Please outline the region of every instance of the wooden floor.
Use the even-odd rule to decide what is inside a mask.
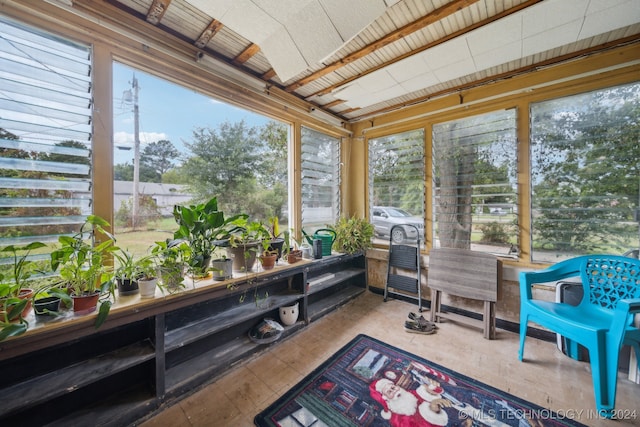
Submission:
[[[518,362],[518,335],[498,328],[496,340],[490,341],[482,338],[482,331],[453,323],[442,323],[435,335],[422,335],[404,332],[403,325],[408,313],[417,309],[416,305],[400,301],[391,300],[385,303],[380,295],[367,292],[355,300],[314,323],[287,340],[267,348],[256,356],[231,369],[227,375],[197,390],[179,402],[171,402],[160,412],[140,423],[141,427],[234,426],[253,426],[253,417],[355,336],[363,333],[503,390],[591,426],[640,426],[640,385],[633,384],[621,374],[618,381],[616,408],[626,415],[628,419],[615,421],[599,419],[595,414],[595,406],[589,364],[572,360],[557,350],[555,343],[528,338],[525,347],[525,362]]]

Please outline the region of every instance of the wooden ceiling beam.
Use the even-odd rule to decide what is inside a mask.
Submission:
[[[340,82],[324,88],[321,90],[307,96],[307,99],[314,96],[320,96],[325,95],[337,88],[366,75],[409,57],[428,49],[436,46],[472,31],[478,28],[491,23],[540,2],[541,0],[530,0],[506,10],[498,14],[485,19],[474,24],[459,30],[442,38],[405,53],[389,61],[382,63],[359,74],[343,80]]]
[[[231,61],[236,65],[241,65],[248,61],[252,57],[260,51],[260,47],[256,44],[252,43]]]
[[[222,29],[223,25],[219,20],[213,19],[195,42],[195,46],[201,49],[204,48],[215,35],[218,32]]]
[[[326,104],[321,105],[322,108],[326,109],[331,108],[337,105],[344,103],[344,100],[338,99],[335,100]]]
[[[170,4],[172,0],[154,0],[148,11],[146,17],[146,21],[154,25],[158,25],[164,15]]]
[[[275,77],[277,75],[274,69],[272,68],[271,68],[261,76],[262,79],[266,81],[268,81]]]
[[[423,17],[404,26],[386,35],[380,39],[350,54],[343,58],[328,65],[306,77],[303,78],[287,86],[284,90],[291,92],[340,68],[345,66],[405,37],[465,8],[479,1],[480,0],[454,0],[428,14]]]

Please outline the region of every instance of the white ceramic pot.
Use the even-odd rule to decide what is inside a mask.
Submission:
[[[157,282],[156,278],[149,280],[138,280],[138,284],[140,296],[142,298],[155,298],[155,293]]]
[[[283,324],[287,326],[290,326],[296,323],[299,313],[299,303],[297,302],[293,305],[280,307],[279,312],[280,319]]]
[[[305,259],[312,259],[313,257],[313,249],[310,244],[305,243],[300,246],[300,248],[302,251],[302,257]]]

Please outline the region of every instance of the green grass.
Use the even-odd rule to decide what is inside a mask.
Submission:
[[[164,218],[156,222],[148,224],[143,228],[135,231],[128,228],[115,228],[114,231],[117,246],[130,252],[136,256],[147,254],[149,249],[156,241],[163,241],[168,238],[172,240],[174,231],[177,229],[177,224],[171,216],[170,218]]]

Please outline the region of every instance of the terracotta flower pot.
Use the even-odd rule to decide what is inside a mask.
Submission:
[[[34,290],[27,288],[20,290],[19,295],[16,297],[23,300],[28,300],[22,311],[20,315],[10,316],[8,320],[12,322],[17,321],[21,315],[22,319],[23,318],[27,317],[31,310],[32,306],[31,297],[33,296]],[[14,304],[8,303],[6,309],[7,307],[7,313],[11,312],[12,307],[18,304]],[[4,300],[3,303],[0,307],[3,309],[2,315],[3,319],[5,315],[4,310]]]
[[[302,251],[300,250],[292,250],[287,256],[287,262],[290,264],[300,261],[302,258]]]
[[[94,293],[78,295],[72,295],[71,297],[73,301],[73,310],[76,315],[83,315],[88,314],[96,310],[100,292],[96,290]]]
[[[263,270],[269,270],[274,268],[277,258],[277,254],[272,254],[274,255],[266,255],[260,256],[260,260],[262,265]]]

